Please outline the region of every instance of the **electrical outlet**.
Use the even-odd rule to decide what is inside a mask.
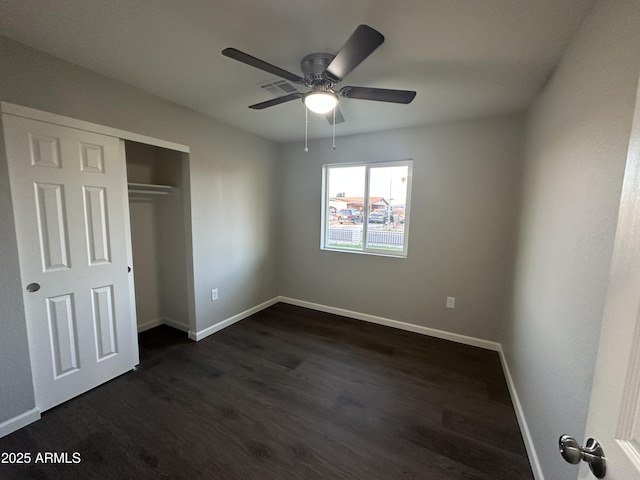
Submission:
[[[454,309],[455,307],[455,301],[456,301],[455,297],[447,297],[446,302],[446,308]]]
[[[211,290],[211,300],[212,302],[218,300],[218,289],[215,289]]]

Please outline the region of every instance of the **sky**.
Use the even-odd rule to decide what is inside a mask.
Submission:
[[[408,166],[395,166],[393,167],[370,167],[370,189],[369,193],[371,197],[383,197],[388,200],[390,195],[394,205],[400,203],[404,203],[406,198],[406,181],[408,177]],[[329,193],[330,197],[335,197],[339,193],[344,192],[345,196],[350,197],[364,197],[365,175],[365,166],[359,166],[357,167],[342,167],[338,168],[334,167],[330,168],[329,189]]]

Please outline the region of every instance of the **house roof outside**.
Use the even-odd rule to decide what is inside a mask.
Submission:
[[[363,208],[364,204],[364,197],[331,197],[329,201],[340,201],[345,202],[350,206]],[[384,197],[369,197],[369,205],[386,206],[389,204]]]

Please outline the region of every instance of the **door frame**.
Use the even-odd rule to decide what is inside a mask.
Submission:
[[[1,112],[36,120],[87,131],[119,138],[123,140],[130,140],[136,142],[164,148],[190,154],[190,146],[184,145],[161,139],[93,123],[27,107],[2,101],[0,104]]]
[[[189,161],[190,147],[185,145],[161,139],[68,117],[2,101],[0,105],[0,112],[20,117],[119,138],[121,143],[120,147],[124,155],[124,140],[128,140],[176,151],[182,153],[183,167],[183,183],[179,187],[183,189],[185,202],[184,208],[185,218],[186,253],[187,265],[188,317],[189,329],[195,332],[195,309],[192,228],[191,217],[190,168]],[[29,412],[28,419],[22,418],[24,414],[19,416],[15,423],[10,420],[2,424],[2,437],[40,418],[40,412],[37,407]],[[125,233],[128,245],[127,252],[127,261],[132,265],[131,236],[129,211],[127,207],[124,212],[125,218]],[[129,276],[129,283],[131,293],[132,291],[130,307],[132,314],[131,318],[135,318],[135,302],[133,276]],[[135,339],[138,335],[137,323],[133,321],[131,327]],[[124,205],[128,205],[128,193],[124,191]],[[12,423],[16,428],[10,428]],[[24,284],[23,278],[20,283]]]

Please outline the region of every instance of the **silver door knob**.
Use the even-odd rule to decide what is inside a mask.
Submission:
[[[592,438],[588,438],[586,446],[580,446],[578,442],[572,437],[568,435],[562,435],[559,439],[559,447],[561,455],[568,463],[577,464],[582,460],[588,463],[591,470],[595,477],[599,479],[605,478],[606,470],[606,461],[603,450],[598,441]]]
[[[31,293],[36,292],[40,289],[40,284],[36,283],[31,283],[26,286],[26,288],[27,292]]]

